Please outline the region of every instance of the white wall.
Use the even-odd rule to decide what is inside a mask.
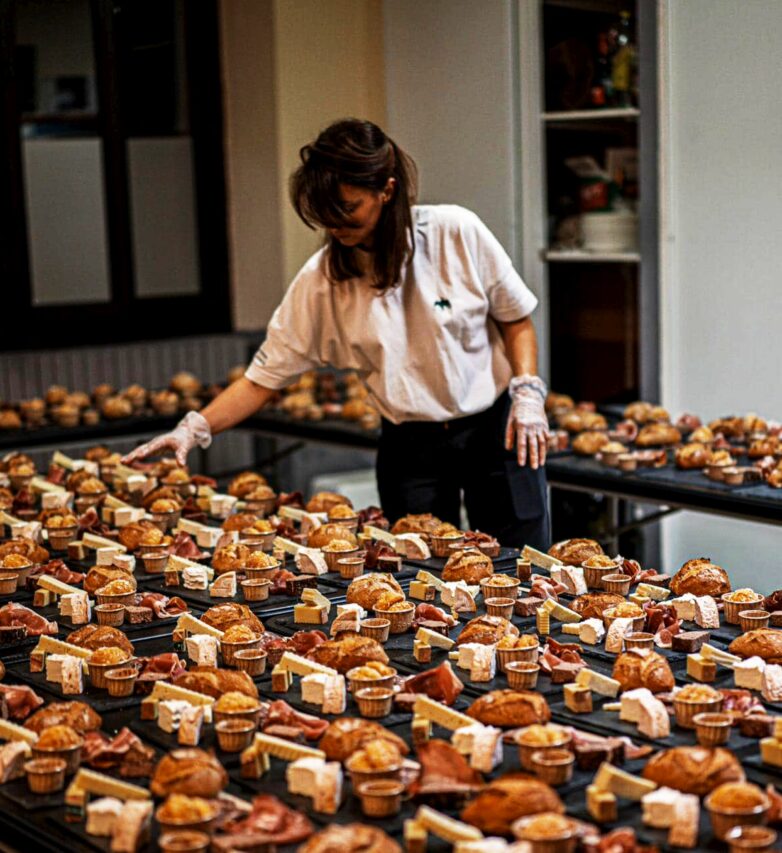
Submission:
[[[777,0],[669,0],[663,33],[664,74],[663,103],[668,107],[663,155],[668,169],[663,190],[664,285],[662,295],[663,401],[676,413],[688,409],[707,417],[752,411],[771,417],[782,418],[782,382],[778,379],[782,346],[778,327],[782,311],[780,216],[782,212],[782,110],[780,106],[782,3]],[[676,568],[685,558],[706,554],[721,563],[741,582],[767,588],[782,586],[781,532],[774,528],[688,514],[666,524],[666,568]],[[765,575],[762,584],[757,581],[758,569]]]
[[[515,165],[516,151],[514,127],[516,111],[513,83],[512,35],[513,31],[512,0],[425,0],[384,0],[384,13],[388,133],[417,160],[421,181],[420,201],[430,203],[459,203],[474,210],[483,219],[517,262]]]

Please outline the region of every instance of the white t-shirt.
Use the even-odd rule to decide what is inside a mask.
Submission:
[[[253,382],[268,388],[281,389],[305,371],[321,366],[355,370],[364,380],[380,413],[392,422],[449,420],[487,410],[507,387],[512,374],[498,326],[492,320],[507,322],[527,317],[535,308],[538,300],[521,279],[499,242],[474,212],[455,205],[422,205],[412,207],[415,252],[412,263],[403,270],[401,284],[380,293],[361,278],[330,284],[324,270],[324,248],[313,255],[296,276],[269,323],[266,338],[244,375]]]

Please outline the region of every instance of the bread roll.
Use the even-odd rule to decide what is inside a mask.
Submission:
[[[519,629],[508,620],[502,617],[483,615],[470,620],[462,630],[456,642],[458,646],[469,643],[477,643],[485,645],[494,645],[506,636],[519,637]]]
[[[608,435],[604,432],[594,431],[586,431],[577,435],[572,442],[572,449],[577,455],[588,456],[594,455],[610,442]]]
[[[345,496],[331,491],[323,491],[317,493],[310,498],[305,507],[307,512],[316,513],[328,512],[333,506],[339,504],[345,504],[352,507],[351,501]]]
[[[442,581],[449,582],[463,580],[469,585],[478,585],[481,580],[491,577],[494,573],[494,566],[491,558],[476,549],[460,550],[453,551],[442,570]]]
[[[614,593],[598,592],[593,593],[587,593],[578,597],[572,602],[571,609],[580,614],[584,619],[593,618],[602,619],[603,612],[608,608],[625,603],[625,600],[622,596]]]
[[[638,447],[648,447],[667,446],[677,444],[681,442],[682,438],[681,432],[675,427],[669,423],[661,423],[657,422],[647,424],[641,428],[635,442]]]
[[[258,690],[252,679],[246,672],[203,666],[195,666],[175,678],[174,683],[178,686],[210,696],[216,699],[228,692],[238,692],[253,698],[258,698]]]
[[[675,461],[677,467],[684,470],[699,469],[704,467],[708,461],[710,450],[703,444],[696,442],[691,442],[677,449],[675,453]]]
[[[356,823],[344,824],[333,824],[315,834],[298,848],[298,853],[402,853],[402,848],[379,827]]]
[[[262,623],[247,605],[236,602],[228,602],[210,607],[200,618],[205,623],[223,632],[232,627],[242,625],[248,627],[257,635],[264,633],[264,627]]]
[[[89,569],[83,583],[83,589],[91,595],[110,582],[116,580],[125,580],[130,582],[134,590],[138,587],[136,580],[132,573],[120,568],[105,566],[94,566]]]
[[[656,652],[650,650],[645,654],[640,654],[635,651],[630,651],[620,654],[616,659],[612,673],[612,677],[621,683],[623,691],[644,687],[655,693],[666,692],[674,688],[675,682],[674,676],[666,659]]]
[[[130,655],[134,654],[134,647],[125,633],[111,626],[100,626],[93,624],[89,624],[71,633],[66,637],[66,642],[91,650],[108,647],[118,647]]]
[[[102,718],[86,703],[79,701],[64,701],[52,703],[34,712],[24,723],[25,727],[39,734],[50,727],[65,724],[81,734],[91,731],[98,731],[102,724]]]
[[[328,760],[345,761],[356,751],[370,741],[383,740],[393,743],[402,755],[406,755],[410,752],[407,744],[399,737],[377,722],[360,718],[342,717],[331,722],[318,744],[318,748],[325,752]]]
[[[548,552],[549,555],[558,559],[563,563],[567,565],[578,566],[590,557],[605,553],[599,543],[595,540],[579,538],[575,538],[558,542],[551,546]]]
[[[643,777],[664,786],[701,797],[706,795],[723,783],[743,781],[745,777],[743,769],[735,757],[728,750],[721,748],[709,748],[698,746],[684,746],[669,749],[654,755],[648,762],[643,771]]]
[[[462,820],[477,827],[488,836],[510,836],[512,824],[521,817],[542,812],[552,812],[563,814],[565,809],[557,793],[548,785],[523,773],[508,773],[489,783],[462,811],[460,816]]]
[[[686,562],[671,579],[669,586],[674,595],[680,596],[686,593],[691,593],[697,596],[709,595],[717,599],[722,595],[731,591],[731,585],[727,574],[724,569],[713,563],[707,558],[696,558]]]
[[[748,631],[734,639],[728,648],[729,652],[745,659],[755,656],[760,657],[768,663],[775,664],[782,664],[782,631],[769,628],[762,628]]]
[[[373,610],[376,602],[384,593],[392,592],[398,594],[398,600],[403,600],[405,596],[400,585],[390,574],[373,572],[359,577],[352,581],[347,589],[347,603],[357,603],[367,611]]]
[[[343,674],[347,673],[351,669],[371,661],[378,661],[385,664],[389,660],[383,648],[376,640],[362,636],[358,634],[350,633],[343,636],[336,640],[330,640],[317,646],[308,652],[307,657],[311,660],[332,668]]]
[[[321,548],[335,540],[342,540],[349,541],[353,547],[357,547],[358,541],[355,535],[343,525],[336,523],[327,523],[313,530],[309,535],[307,543],[308,547]]]
[[[521,727],[550,721],[551,713],[546,699],[540,694],[533,691],[504,689],[492,691],[478,698],[471,704],[466,713],[483,724],[504,727]]]
[[[409,533],[416,533],[427,536],[435,531],[443,522],[438,518],[429,513],[422,514],[409,514],[397,520],[391,529],[392,534]]]
[[[165,797],[172,793],[209,798],[216,797],[228,783],[228,776],[222,765],[215,757],[200,749],[177,749],[164,756],[156,765],[150,785],[151,792],[157,797]]]

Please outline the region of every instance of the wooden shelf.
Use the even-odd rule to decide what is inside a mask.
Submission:
[[[543,113],[542,117],[545,122],[597,121],[604,119],[613,119],[636,120],[640,115],[640,109],[632,107],[626,108],[616,108],[575,110],[567,111],[552,111]]]
[[[549,250],[542,250],[541,254],[544,260],[551,262],[588,263],[640,263],[641,257],[640,252],[592,252],[584,250],[568,250],[553,249]]]

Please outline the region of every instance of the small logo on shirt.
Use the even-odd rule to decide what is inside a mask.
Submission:
[[[446,310],[446,309],[450,310],[452,307],[450,301],[447,299],[441,299],[434,302],[434,306],[441,309]]]

